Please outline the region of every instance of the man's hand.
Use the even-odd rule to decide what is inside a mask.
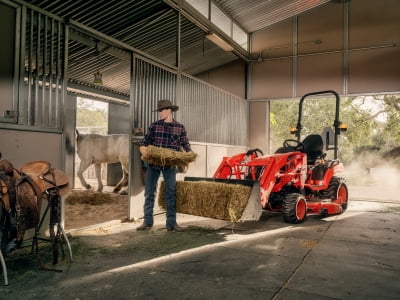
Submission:
[[[145,146],[140,146],[139,149],[140,153],[141,153],[143,158],[146,158],[147,156],[147,147]]]
[[[178,166],[178,173],[186,173],[188,170],[188,166]]]

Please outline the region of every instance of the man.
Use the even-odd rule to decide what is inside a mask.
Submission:
[[[159,120],[151,124],[142,142],[140,149],[141,154],[146,158],[146,151],[145,147],[150,145],[170,149],[177,151],[182,151],[182,149],[187,152],[191,151],[191,147],[188,140],[186,130],[184,126],[173,119],[172,112],[178,111],[179,107],[172,104],[170,100],[159,100],[157,106]],[[150,229],[153,225],[153,211],[155,198],[155,194],[159,177],[161,173],[163,174],[165,190],[166,212],[166,226],[168,231],[181,231],[184,229],[176,224],[176,167],[169,167],[149,164],[146,171],[145,192],[144,215],[144,223],[138,227],[137,230],[145,230]]]

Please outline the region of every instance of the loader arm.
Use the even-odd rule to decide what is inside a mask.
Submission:
[[[240,153],[242,154],[238,154],[231,157],[223,157],[223,158],[219,166],[215,172],[213,176],[213,178],[217,178],[228,179],[232,178],[232,177],[236,179],[243,179],[244,174],[243,167],[245,167],[245,165],[246,153]]]
[[[262,163],[264,167],[259,179],[260,185],[261,205],[264,209],[267,206],[271,193],[280,191],[286,187],[289,186],[299,190],[304,189],[304,184],[307,174],[307,159],[305,154],[300,152],[288,152],[290,153],[277,154],[257,159],[251,162],[253,163],[257,162]]]

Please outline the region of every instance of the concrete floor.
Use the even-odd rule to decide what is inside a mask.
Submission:
[[[326,218],[310,217],[302,224],[292,225],[284,223],[280,215],[267,213],[257,222],[249,222],[232,225],[224,221],[206,219],[185,215],[178,215],[178,222],[188,229],[184,232],[165,232],[165,215],[156,215],[156,223],[152,230],[138,233],[135,229],[140,223],[125,223],[113,222],[72,232],[70,238],[75,258],[72,264],[61,262],[60,267],[63,272],[39,271],[32,262],[32,256],[12,257],[8,263],[9,286],[0,287],[0,298],[9,299],[213,299],[400,299],[400,203],[375,201],[350,200],[349,208],[341,215]]]

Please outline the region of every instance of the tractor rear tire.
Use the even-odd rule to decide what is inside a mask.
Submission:
[[[345,178],[333,176],[331,180],[327,189],[327,190],[323,191],[322,198],[328,199],[327,198],[331,199],[331,202],[334,203],[340,204],[343,210],[343,212],[347,209],[348,203],[348,189],[344,179]]]
[[[305,220],[307,213],[307,203],[305,198],[302,194],[296,193],[291,193],[286,196],[283,200],[282,211],[282,215],[285,222],[295,224],[301,223]]]

